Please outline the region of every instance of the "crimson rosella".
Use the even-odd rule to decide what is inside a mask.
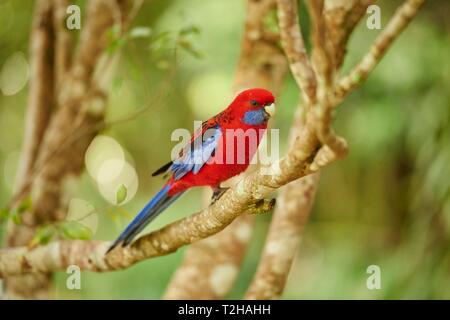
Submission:
[[[264,89],[257,88],[242,91],[225,110],[203,123],[200,129],[196,131],[190,141],[178,154],[177,158],[163,166],[151,175],[155,176],[164,173],[171,176],[163,187],[139,213],[112,245],[108,252],[120,244],[124,246],[130,244],[134,237],[157,216],[182,195],[187,189],[198,186],[209,186],[214,190],[213,201],[217,200],[227,189],[220,187],[221,182],[239,174],[246,170],[258,147],[260,141],[267,127],[267,122],[275,110],[274,97],[271,92]]]

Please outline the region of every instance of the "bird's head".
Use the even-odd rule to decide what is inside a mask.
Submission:
[[[229,107],[233,113],[237,115],[241,121],[248,125],[262,125],[266,124],[270,117],[274,115],[275,111],[275,99],[272,93],[267,90],[259,88],[254,88],[243,91],[239,93]]]

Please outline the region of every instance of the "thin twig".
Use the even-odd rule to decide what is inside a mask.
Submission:
[[[397,10],[394,15],[375,41],[369,51],[357,65],[353,69],[349,74],[341,79],[336,90],[336,95],[341,99],[342,99],[357,87],[362,84],[384,55],[387,50],[393,42],[408,25],[416,15],[419,9],[426,0],[406,0]]]
[[[316,100],[316,76],[311,66],[307,52],[304,43],[299,22],[297,0],[277,0],[278,10],[278,17],[281,37],[283,48],[290,64],[290,68],[295,80],[302,91],[304,101],[312,105]]]

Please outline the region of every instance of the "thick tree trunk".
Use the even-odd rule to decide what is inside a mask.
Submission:
[[[125,17],[129,7],[129,1],[121,0],[114,1],[92,0],[88,3],[85,22],[83,26],[78,49],[71,65],[70,49],[71,43],[70,36],[65,28],[65,12],[68,1],[60,0],[53,1],[41,0],[36,3],[31,42],[32,75],[31,79],[30,98],[27,112],[26,127],[19,179],[18,197],[12,205],[16,205],[27,196],[31,196],[32,209],[23,214],[23,223],[17,226],[10,224],[8,228],[6,246],[13,247],[28,244],[32,238],[36,226],[64,219],[68,201],[67,184],[76,181],[84,166],[84,153],[98,130],[95,130],[103,120],[106,98],[101,85],[93,75],[101,56],[107,45],[107,32],[115,23],[122,24],[122,20],[116,22],[115,17]],[[50,274],[39,274],[17,277],[6,278],[7,295],[11,298],[44,298],[49,296]]]

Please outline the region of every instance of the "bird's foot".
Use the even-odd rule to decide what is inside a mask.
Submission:
[[[245,209],[245,213],[250,214],[254,214],[256,215],[265,213],[273,209],[275,205],[276,201],[276,199],[262,199],[258,201],[257,202],[250,205]]]
[[[211,200],[211,205],[215,203],[229,188],[224,188],[218,187],[213,189],[213,194]]]

